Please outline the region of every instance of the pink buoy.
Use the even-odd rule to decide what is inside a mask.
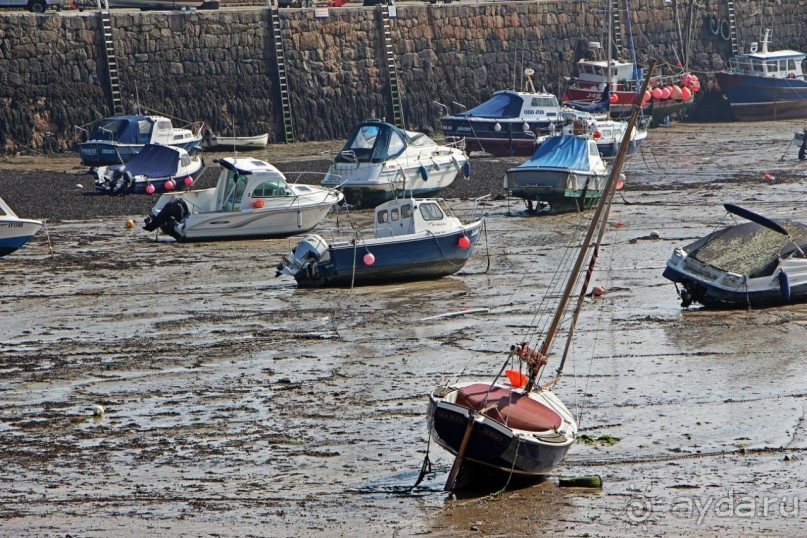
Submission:
[[[470,241],[466,236],[463,236],[459,238],[458,243],[459,247],[465,249],[466,249],[470,246],[471,242]]]
[[[685,86],[689,85],[689,83],[691,80],[691,76],[688,72],[683,78],[682,81],[682,85]]]
[[[661,100],[665,100],[670,98],[671,90],[669,87],[666,87],[661,90]]]
[[[662,98],[662,90],[659,88],[654,88],[652,92],[652,98],[655,100],[661,100]]]
[[[145,192],[148,194],[153,194],[156,190],[153,184],[147,184],[145,188]]]
[[[597,296],[601,296],[605,294],[605,288],[601,286],[597,285],[592,288],[592,295]]]
[[[174,189],[175,185],[174,181],[169,179],[164,184],[164,189],[167,191],[169,191]]]
[[[624,183],[622,180],[618,180],[616,183],[616,190],[620,190],[624,187]]]
[[[194,180],[191,176],[186,176],[183,181],[186,186],[189,186],[193,184]]]
[[[675,85],[672,88],[670,95],[670,98],[676,100],[680,100],[682,97],[682,90],[679,86]]]
[[[614,104],[618,103],[619,99],[617,95],[615,94],[611,94],[609,98],[609,102],[612,104]]]
[[[650,101],[652,97],[651,91],[647,90],[644,95],[642,101],[642,105],[644,105]]]
[[[368,252],[363,256],[363,260],[364,264],[369,266],[374,264],[375,260],[375,257],[372,253]]]
[[[681,99],[685,101],[687,101],[692,97],[692,93],[689,88],[685,87],[681,89]]]

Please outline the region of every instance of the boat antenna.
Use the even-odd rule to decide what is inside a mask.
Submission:
[[[589,249],[595,231],[599,226],[599,232],[592,257],[589,264],[580,294],[584,296],[592,273],[604,232],[616,184],[619,178],[629,144],[629,137],[635,126],[641,109],[641,103],[637,101],[634,105],[633,111],[614,160],[607,180],[590,225],[582,242],[578,256],[575,261],[551,323],[549,327],[539,352],[541,356],[546,357],[561,322]],[[530,392],[534,386],[541,365],[539,361],[536,366],[530,365],[528,381],[524,392]],[[643,82],[642,95],[647,89],[656,61],[651,59]],[[578,307],[575,312],[570,330],[571,336],[577,316]],[[561,373],[565,362],[565,356],[557,370]],[[578,305],[582,303],[582,299],[578,298]]]

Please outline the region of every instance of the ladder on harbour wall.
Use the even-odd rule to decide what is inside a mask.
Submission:
[[[279,13],[278,7],[270,7],[269,11],[272,21],[272,31],[274,40],[276,64],[278,74],[279,88],[280,95],[284,129],[284,137],[286,143],[293,143],[295,139],[287,78],[285,66],[285,57],[281,32]]]
[[[98,0],[98,10],[103,32],[103,47],[108,70],[108,75],[110,103],[109,104],[112,115],[122,115],[124,112],[118,73],[118,65],[115,51],[111,20],[107,2],[103,0]]]
[[[393,124],[400,128],[405,128],[402,108],[401,97],[398,75],[392,43],[391,22],[390,11],[395,9],[395,6],[380,5],[387,69],[388,73],[393,116]]]
[[[614,58],[621,58],[623,50],[621,17],[620,4],[619,0],[611,0],[611,4],[610,8],[612,17],[612,29],[611,27],[612,36],[609,36],[609,39],[613,38]]]
[[[739,49],[736,28],[736,18],[734,2],[733,0],[727,0],[728,10],[728,18],[730,33],[730,38],[732,50],[732,54],[735,56],[739,53]]]

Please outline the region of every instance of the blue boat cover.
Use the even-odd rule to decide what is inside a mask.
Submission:
[[[523,104],[523,98],[516,93],[511,91],[502,91],[494,94],[492,98],[474,108],[467,111],[466,115],[476,117],[496,119],[516,118],[520,115]]]
[[[556,168],[585,171],[590,171],[590,166],[588,144],[588,139],[578,136],[565,135],[548,138],[539,148],[531,158],[515,169],[550,168]]]
[[[144,116],[116,116],[101,120],[96,123],[89,137],[89,140],[100,140],[115,141],[126,144],[144,144],[150,141],[151,134],[153,123],[151,118]]]
[[[177,173],[181,156],[181,152],[174,147],[157,144],[146,144],[143,149],[124,165],[124,170],[130,172],[133,176],[142,175],[151,178],[155,178],[172,177]]]

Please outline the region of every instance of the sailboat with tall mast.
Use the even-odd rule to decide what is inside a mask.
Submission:
[[[627,140],[623,140],[598,204],[583,238],[550,323],[540,337],[544,340],[537,347],[526,341],[512,346],[503,365],[492,382],[460,382],[439,386],[430,394],[427,415],[430,433],[436,443],[454,455],[455,459],[445,485],[446,490],[454,489],[459,474],[466,464],[525,477],[535,477],[548,474],[562,461],[577,437],[578,425],[573,415],[552,390],[562,374],[574,334],[574,330],[599,253],[617,183],[628,148]],[[539,384],[540,377],[546,365],[563,320],[569,320],[563,357],[552,380]],[[638,120],[639,109],[636,105],[630,119],[626,137]],[[651,61],[642,90],[646,90],[655,64]],[[518,369],[507,370],[508,366],[518,363]],[[504,373],[508,381],[502,379]]]

